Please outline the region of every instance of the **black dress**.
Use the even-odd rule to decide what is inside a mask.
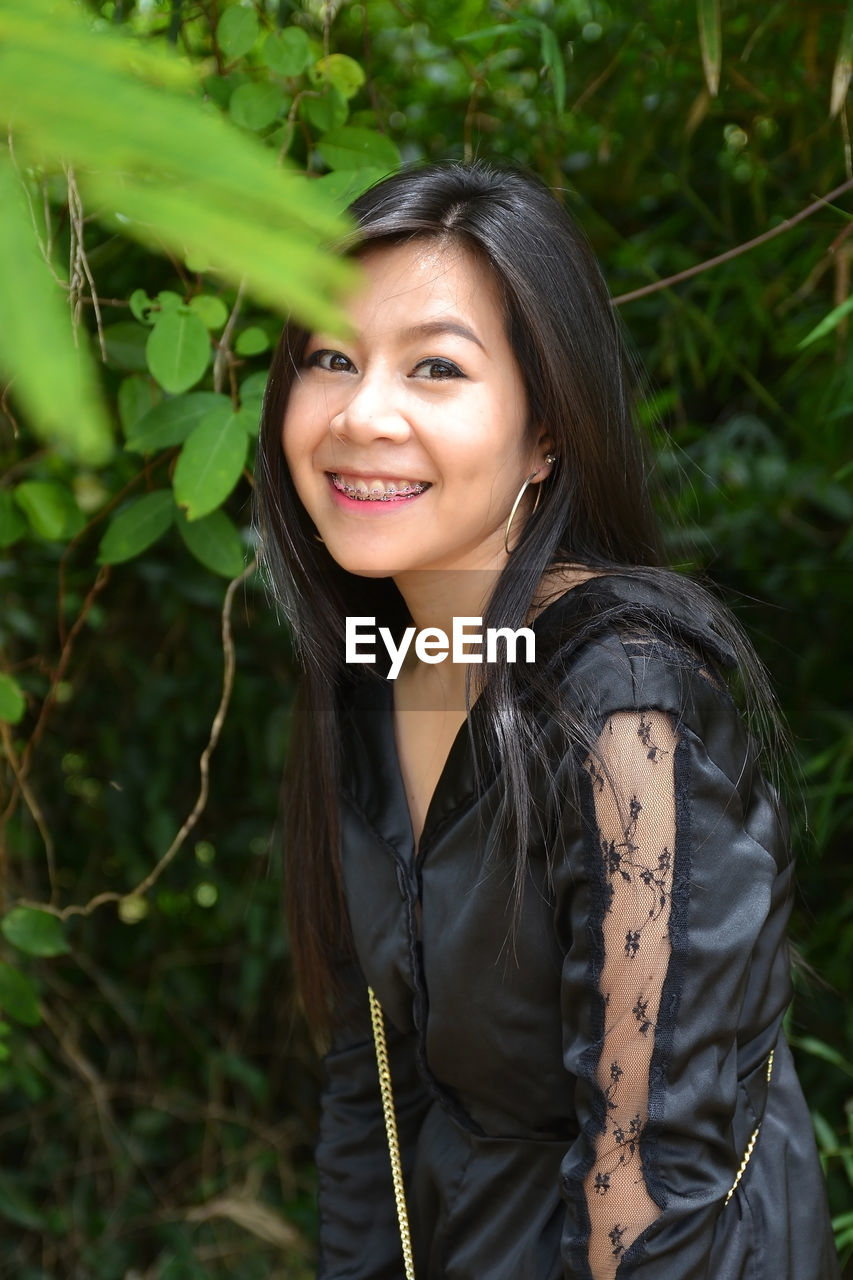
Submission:
[[[478,795],[467,726],[461,728],[433,795],[417,853],[394,741],[391,684],[370,684],[351,697],[343,725],[342,868],[357,957],[346,973],[325,1075],[318,1159],[322,1280],[400,1280],[403,1270],[366,994],[370,983],[384,1008],[418,1280],[624,1280],[834,1280],[839,1274],[812,1128],[780,1024],[791,994],[785,932],[793,873],[783,818],[719,674],[733,659],[701,614],[682,610],[650,583],[616,575],[589,580],[554,602],[536,619],[537,658],[560,665],[560,695],[596,725],[599,739],[587,755],[566,749],[556,765],[561,802],[548,804],[529,849],[529,876],[514,929],[507,862],[486,853],[501,778],[490,774]],[[476,702],[469,721],[479,743],[485,728]]]

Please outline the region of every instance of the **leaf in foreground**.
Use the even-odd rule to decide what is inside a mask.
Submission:
[[[190,92],[177,93],[168,85],[187,80],[187,68],[176,58],[147,56],[146,50],[108,30],[92,31],[73,5],[62,0],[4,0],[0,12],[0,121],[19,131],[18,150],[48,163],[72,163],[84,200],[107,221],[116,213],[118,230],[183,258],[190,254],[206,260],[237,283],[245,276],[247,290],[262,302],[294,311],[311,326],[341,326],[341,310],[333,298],[355,278],[353,267],[319,246],[340,236],[348,228],[309,181],[284,170],[270,150],[205,106]]]
[[[0,156],[0,368],[13,383],[13,393],[40,437],[64,448],[90,466],[106,462],[114,446],[107,416],[102,404],[94,366],[84,342],[75,348],[70,316],[64,297],[40,253],[26,205],[23,188],[11,164]]]

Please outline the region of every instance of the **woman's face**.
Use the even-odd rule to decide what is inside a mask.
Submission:
[[[367,281],[349,309],[353,337],[344,340],[320,333],[310,335],[301,369],[290,394],[283,425],[283,450],[296,490],[331,555],[345,570],[368,576],[396,576],[409,570],[500,568],[505,561],[504,532],[512,506],[525,478],[538,469],[537,482],[548,474],[543,461],[548,442],[526,431],[527,405],[521,374],[506,335],[498,293],[489,272],[466,250],[421,239],[407,244],[369,250],[361,258]],[[518,537],[525,512],[517,512],[512,538]]]

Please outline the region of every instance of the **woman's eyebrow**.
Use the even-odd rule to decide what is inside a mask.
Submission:
[[[437,319],[417,324],[407,328],[401,333],[401,338],[405,341],[410,341],[418,338],[449,334],[460,337],[473,343],[485,351],[483,344],[473,331],[461,322],[448,319]]]

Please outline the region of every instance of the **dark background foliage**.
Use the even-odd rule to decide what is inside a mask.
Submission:
[[[293,1004],[274,825],[296,671],[288,641],[255,574],[224,592],[251,550],[251,442],[263,376],[280,319],[202,264],[141,248],[86,210],[75,228],[72,174],[28,164],[22,179],[46,204],[58,263],[80,229],[106,332],[103,383],[121,444],[103,468],[86,467],[36,439],[9,395],[0,415],[1,670],[25,696],[22,715],[5,703],[0,780],[3,901],[0,982],[0,1273],[16,1280],[309,1277],[315,1231],[311,1153],[318,1083],[317,1053]],[[334,201],[402,159],[490,156],[529,165],[557,190],[591,237],[617,299],[767,233],[852,176],[847,104],[830,114],[830,83],[853,46],[853,8],[844,3],[723,4],[720,91],[712,97],[714,3],[440,0],[232,4],[118,1],[87,6],[98,27],[187,56],[201,76],[194,94],[315,178]],[[835,313],[822,336],[803,341],[850,296],[851,191],[791,229],[687,281],[619,304],[645,376],[643,411],[669,498],[665,515],[673,562],[708,575],[737,611],[771,670],[797,745],[786,782],[800,872],[792,934],[804,958],[789,1024],[825,1163],[842,1255],[853,1250],[853,880],[845,858],[853,832],[853,708],[851,682],[853,364],[846,317]],[[164,370],[147,337],[171,313],[203,339],[199,367]],[[203,418],[225,461],[218,482],[181,488],[179,453]],[[200,762],[222,696],[224,656],[236,662],[204,804],[199,804]],[[175,400],[186,413],[181,430],[163,428],[162,405]],[[91,284],[81,288],[83,326],[96,332]],[[169,850],[152,884],[138,891]]]

